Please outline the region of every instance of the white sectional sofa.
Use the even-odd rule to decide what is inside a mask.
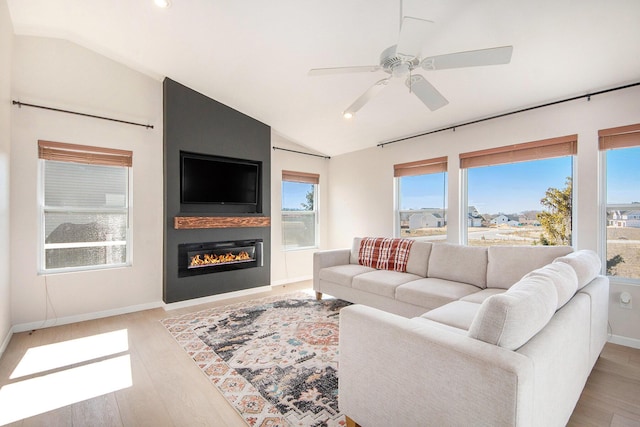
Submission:
[[[591,370],[607,339],[608,279],[600,274],[601,262],[593,251],[574,251],[569,247],[518,246],[471,247],[444,243],[413,242],[399,271],[392,266],[384,269],[361,265],[363,239],[356,238],[351,249],[316,252],[314,256],[314,288],[319,298],[324,293],[355,303],[340,312],[340,333],[339,400],[341,411],[362,427],[389,426],[471,426],[563,426],[568,421]]]

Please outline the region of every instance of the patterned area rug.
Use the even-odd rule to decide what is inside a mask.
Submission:
[[[307,294],[297,293],[281,296],[270,297],[166,319],[161,322],[211,381],[242,416],[250,426],[310,426],[319,427],[345,426],[345,418],[338,412],[338,378],[337,374],[338,356],[338,320],[339,310],[350,303],[333,299],[316,300]]]

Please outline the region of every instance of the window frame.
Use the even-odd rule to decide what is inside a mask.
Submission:
[[[39,140],[38,145],[38,185],[37,189],[38,205],[38,238],[37,275],[46,275],[86,271],[90,271],[129,267],[133,265],[133,232],[132,228],[133,220],[133,184],[132,155],[131,151]],[[46,214],[55,212],[74,213],[126,213],[125,252],[125,261],[121,263],[104,264],[54,268],[46,268],[46,249],[57,249],[48,245],[58,246],[62,245],[67,248],[83,248],[122,245],[115,243],[122,241],[86,242],[67,243],[63,244],[47,244],[45,235],[46,225]],[[55,207],[45,206],[45,169],[47,161],[96,165],[127,168],[127,194],[125,198],[125,208],[112,208],[102,207],[96,208],[71,206]]]
[[[317,249],[320,247],[319,224],[319,190],[320,174],[283,170],[281,182],[281,201],[280,205],[281,219],[281,250],[284,252],[290,252]],[[314,232],[314,244],[310,246],[297,246],[293,247],[285,245],[284,236],[284,218],[289,215],[304,215],[313,216]],[[282,209],[283,191],[284,182],[289,182],[305,184],[309,184],[313,186],[313,211],[286,211]]]
[[[612,275],[607,275],[607,213],[608,209],[627,210],[637,210],[637,205],[630,204],[608,203],[607,183],[607,152],[613,149],[617,149],[640,148],[640,144],[630,142],[630,138],[640,139],[640,123],[637,124],[612,128],[604,129],[598,131],[599,142],[598,147],[599,151],[598,156],[600,177],[599,182],[599,193],[600,197],[599,204],[599,236],[598,248],[601,261],[601,273],[609,278],[609,280],[622,284],[636,286],[640,286],[640,279],[624,277]]]

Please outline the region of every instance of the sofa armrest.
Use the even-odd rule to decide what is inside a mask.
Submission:
[[[320,292],[319,283],[319,271],[323,268],[341,265],[345,265],[350,263],[351,249],[336,249],[334,250],[330,250],[318,251],[313,254],[313,287],[315,291]]]
[[[521,354],[417,321],[361,305],[353,305],[340,311],[340,326],[339,403],[341,412],[361,425],[369,427],[396,425],[510,425],[529,426],[533,419],[533,362]]]

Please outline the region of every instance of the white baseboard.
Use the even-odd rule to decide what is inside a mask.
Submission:
[[[1,358],[9,343],[11,339],[14,332],[14,328],[12,326],[8,331],[6,336],[0,345],[0,358]]]
[[[58,318],[41,321],[19,324],[13,326],[13,332],[16,333],[39,329],[55,326],[68,324],[108,317],[140,311],[162,307],[163,302],[157,302],[142,304],[115,309],[72,316]]]
[[[275,281],[272,282],[272,286],[280,286],[305,281],[312,280],[314,276],[310,275],[308,276],[303,276],[295,278],[279,280]]]
[[[252,295],[258,293],[267,292],[272,290],[271,284],[264,286],[215,295],[183,301],[172,303],[165,303],[163,306],[164,310],[167,311],[199,305],[239,297]]]
[[[609,342],[633,348],[640,349],[640,339],[631,338],[617,335],[611,335],[608,340]]]

